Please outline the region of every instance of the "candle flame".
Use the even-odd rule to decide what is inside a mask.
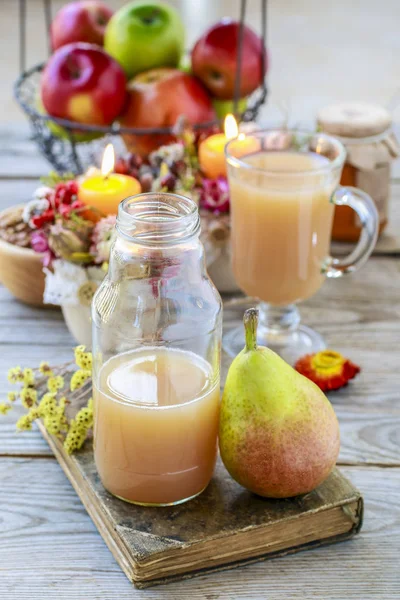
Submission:
[[[231,114],[227,114],[225,118],[224,125],[224,129],[225,135],[227,139],[232,139],[237,137],[238,135],[238,128],[237,123],[235,117]]]
[[[115,161],[115,155],[113,146],[110,142],[106,147],[104,151],[102,162],[101,171],[103,177],[107,178],[114,169]]]

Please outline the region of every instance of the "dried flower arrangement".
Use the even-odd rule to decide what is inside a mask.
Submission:
[[[77,346],[74,351],[75,360],[60,366],[52,367],[43,361],[37,369],[27,368],[23,369],[19,366],[10,369],[8,373],[8,381],[12,384],[21,384],[22,388],[18,392],[12,391],[8,393],[8,402],[0,404],[0,414],[7,414],[19,400],[26,413],[18,419],[16,425],[17,431],[31,430],[33,421],[42,419],[44,426],[49,433],[58,437],[62,440],[65,449],[69,454],[81,448],[84,442],[91,433],[93,425],[93,404],[91,399],[72,417],[68,416],[68,405],[79,405],[87,396],[90,390],[92,373],[92,354],[83,346]],[[71,374],[71,369],[74,364],[78,368]]]
[[[64,305],[73,304],[89,305],[92,296],[107,269],[110,249],[114,235],[115,215],[104,215],[82,203],[79,199],[79,180],[74,180],[71,174],[58,175],[52,172],[48,177],[42,179],[42,184],[35,192],[32,200],[25,205],[0,216],[0,238],[12,244],[25,248],[30,248],[41,255],[46,276],[45,303]],[[197,150],[199,142],[206,134],[197,135],[182,119],[177,125],[176,133],[178,141],[166,146],[162,146],[150,154],[146,161],[134,153],[118,157],[115,168],[115,172],[133,176],[139,180],[143,191],[167,191],[192,197],[199,204],[203,223],[202,237],[209,263],[215,261],[229,237],[229,192],[226,178],[207,179],[202,174],[198,164]]]

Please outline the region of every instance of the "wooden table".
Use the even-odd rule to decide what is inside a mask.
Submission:
[[[363,372],[353,384],[331,396],[341,424],[342,446],[339,461],[343,471],[363,492],[366,504],[365,524],[360,536],[349,542],[209,576],[142,591],[135,590],[115,562],[48,447],[36,430],[19,435],[15,435],[15,412],[0,418],[0,598],[8,600],[160,599],[167,600],[302,599],[341,600],[400,599],[400,264],[397,257],[400,252],[395,229],[400,233],[400,184],[394,182],[392,231],[380,244],[380,254],[373,257],[361,271],[350,277],[327,282],[316,296],[301,308],[304,319],[324,334],[330,346],[344,353],[362,366]],[[19,364],[27,366],[46,359],[59,363],[69,357],[73,341],[58,310],[29,308],[16,301],[0,285],[0,375],[4,384],[1,393],[5,396],[7,368]],[[28,198],[37,184],[37,177],[49,170],[22,129],[0,130],[0,209]]]

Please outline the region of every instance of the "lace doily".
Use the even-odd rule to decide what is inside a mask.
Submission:
[[[69,306],[73,305],[76,306],[80,304],[78,293],[82,285],[88,281],[93,281],[99,284],[102,280],[104,276],[104,271],[99,267],[90,267],[86,268],[63,260],[55,260],[52,265],[52,270],[44,268],[45,278],[44,303],[48,304]]]

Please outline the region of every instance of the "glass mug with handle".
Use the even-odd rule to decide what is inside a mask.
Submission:
[[[232,252],[233,271],[237,284],[247,295],[256,297],[259,301],[260,322],[258,332],[258,344],[270,347],[291,363],[304,354],[315,352],[326,347],[323,338],[311,328],[301,324],[297,303],[313,296],[327,278],[336,278],[359,268],[371,254],[377,239],[379,219],[375,205],[369,196],[356,188],[340,187],[339,182],[346,154],[344,146],[336,138],[320,133],[280,129],[255,132],[248,136],[241,135],[228,143],[225,149],[231,198]],[[362,226],[359,242],[351,254],[343,259],[332,258],[329,254],[334,205],[348,205],[356,212]],[[235,356],[244,346],[243,326],[231,330],[224,338],[223,345],[228,354]]]

